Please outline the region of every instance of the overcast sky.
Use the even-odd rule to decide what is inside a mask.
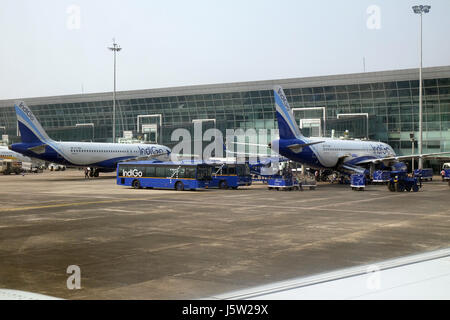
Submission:
[[[417,1],[401,0],[328,0],[309,1],[293,0],[159,0],[122,1],[100,0],[2,0],[0,12],[0,99],[35,97],[113,91],[113,57],[108,48],[114,36],[123,49],[118,55],[118,71],[117,90],[147,89],[164,87],[327,75],[363,72],[363,56],[366,62],[366,72],[417,67],[419,62],[419,16],[413,13],[411,7]],[[424,67],[450,65],[450,0],[426,0],[432,7],[430,13],[424,16]]]

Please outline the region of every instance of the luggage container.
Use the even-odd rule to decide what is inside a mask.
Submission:
[[[375,170],[372,176],[372,182],[375,183],[387,183],[390,179],[391,176],[389,171],[377,170],[376,172]]]
[[[366,184],[366,179],[365,175],[359,174],[354,174],[352,175],[351,176],[351,186],[352,190],[364,191]]]
[[[414,170],[414,177],[416,177],[418,178],[422,181],[432,181],[433,177],[433,171],[431,168],[427,168],[425,169],[418,169]]]

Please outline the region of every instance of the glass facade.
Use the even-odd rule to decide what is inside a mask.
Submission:
[[[411,154],[410,133],[414,132],[418,139],[419,81],[415,79],[417,72],[409,70],[410,79],[394,80],[383,80],[383,73],[363,74],[364,78],[355,79],[347,75],[340,76],[340,80],[336,81],[337,76],[313,78],[325,84],[305,86],[305,79],[290,79],[285,83],[281,80],[234,84],[206,86],[175,88],[164,90],[173,93],[157,96],[157,90],[140,91],[133,98],[133,92],[118,92],[117,97],[116,120],[116,136],[121,137],[124,131],[133,131],[135,137],[144,136],[143,128],[154,128],[157,133],[150,138],[164,145],[173,146],[171,135],[176,128],[185,128],[193,132],[194,122],[202,120],[203,130],[214,126],[225,134],[225,129],[276,129],[273,93],[271,88],[274,83],[282,85],[298,122],[305,134],[342,136],[347,129],[350,137],[377,140],[389,143],[398,154]],[[104,94],[99,94],[97,102],[94,94],[84,101],[82,96],[57,97],[58,103],[44,102],[46,98],[24,99],[48,133],[55,140],[89,141],[108,142],[112,140],[112,100]],[[450,67],[442,67],[448,76],[442,77],[442,72],[433,77],[433,71],[425,75],[423,94],[423,128],[424,152],[435,152],[450,151]],[[9,143],[18,141],[13,101],[0,101],[0,134],[9,134]],[[389,76],[395,75],[395,71],[389,71]]]

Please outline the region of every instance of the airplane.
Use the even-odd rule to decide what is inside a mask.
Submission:
[[[394,165],[397,171],[400,167],[406,171],[406,165],[400,161],[404,159],[433,157],[449,153],[449,152],[426,154],[403,156],[397,156],[395,152],[391,146],[383,142],[352,140],[344,140],[329,138],[317,137],[304,137],[296,124],[294,116],[283,90],[281,86],[274,86],[274,93],[276,114],[279,130],[279,138],[272,141],[268,146],[275,152],[293,161],[301,163],[311,168],[321,170],[328,169],[345,174],[367,174],[367,166],[373,167],[378,164],[382,167],[391,169]]]
[[[28,157],[26,157],[21,154],[8,149],[8,147],[4,146],[0,146],[0,160],[9,160],[25,162],[31,162],[31,159]]]
[[[116,170],[117,163],[121,161],[153,159],[163,161],[167,161],[170,157],[171,149],[165,146],[156,144],[130,144],[108,143],[78,142],[57,142],[49,137],[40,124],[35,116],[22,100],[14,105],[21,137],[21,143],[12,144],[9,149],[27,156],[36,158],[50,162],[76,167],[88,167],[92,168],[93,176],[98,177],[100,172],[112,172]]]

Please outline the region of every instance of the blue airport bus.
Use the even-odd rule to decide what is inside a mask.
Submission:
[[[149,188],[174,189],[178,191],[203,189],[211,179],[212,168],[209,164],[190,162],[163,162],[141,161],[118,162],[117,169],[117,185],[130,186],[136,189]]]
[[[252,183],[252,179],[249,166],[248,164],[224,163],[212,163],[213,168],[212,179],[209,184],[209,188],[214,188],[227,189],[229,188],[236,189],[240,186],[250,186]]]

